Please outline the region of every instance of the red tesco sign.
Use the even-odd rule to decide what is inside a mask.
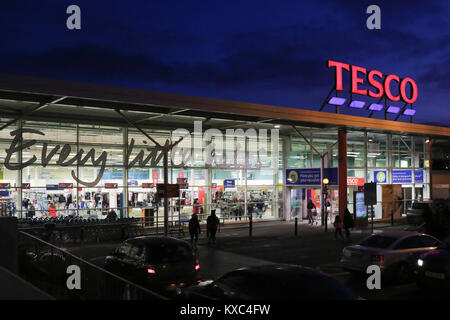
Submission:
[[[331,60],[327,60],[327,64],[328,68],[335,68],[335,91],[343,91],[342,76],[344,70],[350,72],[351,80],[351,90],[352,94],[367,95],[374,98],[380,98],[385,96],[392,101],[398,101],[402,100],[406,103],[411,104],[417,100],[418,96],[418,87],[414,80],[408,77],[401,79],[397,76],[392,74],[388,75],[383,80],[384,74],[377,70],[373,70],[369,71],[365,68],[347,64]],[[399,87],[399,95],[394,95],[391,90],[391,83],[393,82],[397,83]],[[364,82],[366,81],[376,90],[366,89],[359,89],[358,85],[366,83]],[[410,97],[408,97],[406,90],[408,83],[411,89]]]

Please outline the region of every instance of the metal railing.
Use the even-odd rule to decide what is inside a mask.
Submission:
[[[80,258],[52,244],[25,232],[19,230],[19,272],[22,278],[57,299],[70,300],[168,300],[168,298],[150,290],[131,282],[87,261]],[[79,270],[81,288],[69,290],[67,282],[72,273],[66,271],[69,266],[77,266]]]

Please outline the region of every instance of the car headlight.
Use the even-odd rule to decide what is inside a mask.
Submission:
[[[418,259],[417,264],[420,268],[421,267],[423,266],[423,260],[422,259]]]

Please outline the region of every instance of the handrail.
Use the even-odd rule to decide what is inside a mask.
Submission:
[[[125,283],[129,285],[137,288],[148,294],[152,295],[162,300],[170,300],[170,299],[143,287],[139,285],[129,281],[102,268],[98,266],[80,258],[69,252],[41,239],[23,231],[18,232],[23,235],[48,246],[58,251],[60,251],[74,259],[84,264],[88,265],[88,266],[108,275]]]

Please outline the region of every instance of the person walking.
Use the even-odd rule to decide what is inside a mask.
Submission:
[[[195,245],[193,246],[196,247],[199,235],[201,232],[201,230],[197,214],[193,214],[190,220],[189,221],[189,231],[191,239],[191,245]],[[194,241],[195,239],[195,243]]]
[[[211,210],[211,214],[207,219],[207,229],[208,243],[209,245],[211,241],[214,245],[215,243],[215,238],[218,227],[220,223],[219,219],[218,218],[215,214],[215,210]]]
[[[309,220],[309,223],[307,224],[314,224],[314,219],[312,213],[313,215],[313,209],[316,209],[316,207],[311,199],[308,200],[307,209],[307,216]]]
[[[335,217],[334,225],[335,231],[335,232],[334,236],[337,241],[338,237],[338,236],[342,239],[344,239],[342,232],[342,223],[339,215]]]
[[[350,229],[354,227],[354,224],[353,217],[348,208],[346,208],[344,214],[343,227],[345,231],[345,235],[348,240],[350,237]]]

